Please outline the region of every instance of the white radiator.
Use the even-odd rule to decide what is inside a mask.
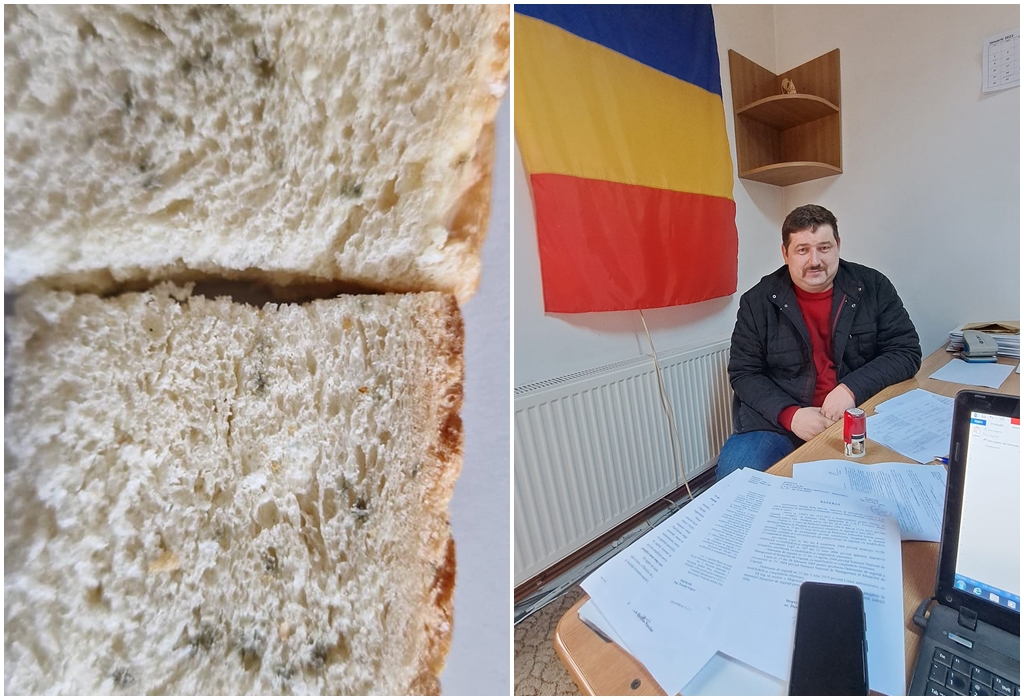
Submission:
[[[645,356],[596,369],[514,388],[514,478],[515,586],[529,579],[683,484],[672,451],[672,439],[662,405],[653,359]],[[688,480],[711,466],[731,431],[731,393],[727,373],[729,340],[707,346],[659,353],[662,372],[682,447],[682,460]]]

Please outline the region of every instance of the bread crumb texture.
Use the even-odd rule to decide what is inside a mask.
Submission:
[[[286,283],[296,277],[349,282],[377,291],[447,291],[464,300],[477,288],[480,248],[487,226],[493,151],[492,124],[508,80],[509,6],[5,6],[4,160],[5,290],[14,292],[33,280],[78,291],[108,291],[127,281],[220,277]]]
[[[249,306],[164,284],[149,292],[109,298],[32,289],[21,295],[6,328],[4,657],[5,691],[17,694],[398,694],[438,690],[437,678],[449,647],[454,566],[447,507],[461,462],[462,324],[454,297],[440,293],[343,297],[300,305]]]

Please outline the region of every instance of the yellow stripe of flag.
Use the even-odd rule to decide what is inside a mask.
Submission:
[[[721,97],[535,18],[515,15],[515,129],[528,173],[553,173],[727,198],[732,199],[733,174]]]

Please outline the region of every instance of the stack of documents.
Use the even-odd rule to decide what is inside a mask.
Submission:
[[[997,355],[1020,359],[1020,345],[1019,322],[995,322],[997,323],[973,324],[966,324],[949,332],[949,343],[947,350],[953,352],[957,352],[963,349],[963,330],[968,329],[979,330],[993,337],[997,345]]]
[[[944,469],[907,465],[864,465],[837,460],[799,465],[792,480],[745,469],[731,474],[594,572],[581,585],[591,598],[580,610],[580,617],[635,656],[670,696],[683,690],[713,658],[727,657],[785,683],[789,676],[799,585],[808,580],[859,585],[865,595],[870,689],[887,695],[905,694],[901,521],[909,529],[904,537],[937,541],[945,477]]]

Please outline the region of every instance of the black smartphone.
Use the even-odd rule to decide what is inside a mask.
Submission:
[[[857,586],[807,582],[800,586],[794,647],[788,695],[868,695],[866,627],[862,591]]]

